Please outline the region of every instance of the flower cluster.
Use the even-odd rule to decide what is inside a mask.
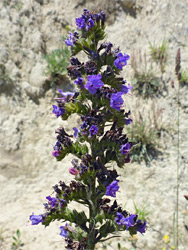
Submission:
[[[53,220],[60,220],[67,223],[60,227],[60,235],[64,237],[67,245],[66,249],[89,249],[94,250],[96,244],[105,238],[109,234],[124,230],[129,232],[132,235],[138,232],[144,233],[146,229],[146,222],[139,220],[137,215],[131,214],[121,208],[115,199],[120,189],[120,183],[119,176],[116,170],[110,170],[110,162],[115,161],[118,167],[123,167],[125,163],[130,162],[130,157],[132,144],[127,137],[124,128],[132,122],[130,110],[126,111],[124,101],[125,95],[130,94],[132,86],[125,81],[119,74],[130,58],[128,54],[122,53],[119,48],[114,48],[113,44],[109,42],[98,43],[105,38],[105,15],[103,11],[99,13],[92,13],[85,9],[80,17],[76,19],[77,31],[70,33],[65,43],[71,47],[72,57],[70,60],[71,65],[67,68],[69,77],[74,80],[75,88],[74,93],[70,92],[64,92],[59,89],[60,97],[56,98],[57,106],[53,104],[53,109],[52,113],[66,121],[72,114],[76,113],[80,118],[78,126],[72,126],[72,133],[67,133],[63,127],[56,129],[57,141],[53,149],[52,155],[59,161],[63,159],[69,154],[76,156],[71,162],[67,169],[74,179],[69,185],[61,181],[53,187],[56,197],[46,196],[47,202],[44,203],[45,213],[40,215],[31,214],[30,218],[32,226],[41,223],[47,227]],[[89,210],[89,217],[83,211],[79,213],[76,209],[70,210],[69,205],[70,201],[74,201],[86,206]],[[80,62],[76,55],[81,51],[85,52],[88,57],[88,61],[84,62]]]
[[[82,16],[78,18],[76,18],[76,25],[78,29],[88,31],[95,26],[95,24],[100,22],[100,20],[103,26],[105,21],[106,16],[104,12],[102,11],[99,13],[92,13],[87,10],[87,9],[84,9]]]
[[[123,214],[119,212],[117,212],[116,217],[115,219],[117,224],[121,226],[126,226],[127,231],[129,228],[130,227],[136,227],[137,231],[139,231],[141,233],[145,233],[146,225],[146,221],[142,223],[142,221],[141,220],[137,220],[137,215],[132,214],[128,217],[123,216]]]
[[[79,36],[79,35],[76,31],[72,34],[73,33],[69,32],[69,38],[65,40],[66,45],[69,46],[74,46],[72,45],[76,44],[76,41],[78,40]]]
[[[59,88],[58,90],[62,96],[63,97],[57,98],[56,99],[58,106],[54,105],[52,105],[53,107],[52,113],[56,115],[57,119],[58,117],[63,115],[65,111],[65,104],[68,102],[70,102],[70,100],[74,100],[76,97],[76,93],[68,92],[62,92],[61,88],[60,90]]]

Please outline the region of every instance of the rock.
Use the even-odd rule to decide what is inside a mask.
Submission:
[[[4,47],[0,47],[0,63],[6,63],[8,61],[9,55],[8,50]]]
[[[38,63],[32,68],[30,75],[29,81],[32,86],[37,87],[42,87],[42,86],[45,82],[47,78],[44,74],[45,68],[44,64]]]
[[[33,99],[41,97],[44,92],[43,88],[36,87],[32,86],[27,82],[23,82],[21,83],[22,87],[23,88],[27,95]]]
[[[1,145],[2,149],[6,151],[6,152],[15,151],[19,149],[22,137],[22,133],[21,129],[22,127],[23,121],[15,116],[10,116],[9,118],[2,123],[2,128],[0,136]]]
[[[42,5],[50,3],[49,2],[49,0],[35,0],[36,2]]]
[[[6,65],[6,67],[7,73],[10,78],[10,79],[15,80],[16,80],[17,77],[20,77],[20,73],[19,69],[12,60],[9,60]]]
[[[120,0],[122,6],[125,10],[130,9],[128,10],[132,9],[135,9],[136,5],[136,0]]]
[[[0,176],[0,182],[4,182],[8,180],[7,179],[5,176],[1,175]]]

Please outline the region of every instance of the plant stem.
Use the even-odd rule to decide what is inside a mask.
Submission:
[[[177,96],[178,108],[178,117],[177,122],[178,130],[177,147],[177,165],[176,182],[176,250],[178,250],[179,244],[179,232],[178,228],[179,220],[179,171],[180,161],[179,163],[180,157],[180,125],[180,109],[179,105],[180,97],[179,98],[180,92],[180,80],[178,83],[178,92]]]
[[[89,227],[88,240],[88,250],[94,250],[95,248],[95,221],[97,205],[96,198],[96,189],[95,185],[96,181],[96,178],[95,178],[91,180],[90,189],[88,193],[89,209]]]

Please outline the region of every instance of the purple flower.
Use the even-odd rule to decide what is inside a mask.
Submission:
[[[79,125],[81,129],[87,129],[89,126],[86,120],[85,122],[84,120],[83,124]]]
[[[125,124],[128,125],[131,123],[132,123],[132,119],[131,118],[127,118],[126,120],[125,118]]]
[[[127,231],[129,227],[133,227],[135,224],[137,219],[137,215],[131,214],[131,215],[123,220],[123,225],[126,225],[127,229]]]
[[[78,175],[79,173],[79,171],[72,167],[70,168],[69,169],[69,173],[73,175]]]
[[[116,192],[119,190],[118,181],[116,180],[114,181],[108,186],[107,187],[106,193],[105,193],[107,196],[116,197]]]
[[[101,23],[103,26],[106,18],[106,13],[105,15],[104,11],[101,11],[100,13]]]
[[[58,141],[57,141],[54,147],[52,148],[57,151],[62,150],[62,147],[60,142]]]
[[[80,88],[83,88],[85,86],[83,85],[84,79],[80,77],[79,77],[73,82],[76,84],[80,86]]]
[[[81,164],[81,169],[80,174],[82,174],[86,172],[87,172],[87,166]]]
[[[87,83],[86,83],[85,87],[91,94],[95,94],[97,90],[97,89],[101,88],[104,84],[101,80],[102,77],[101,74],[97,74],[99,75],[88,75],[87,79]]]
[[[32,223],[30,224],[35,225],[36,225],[40,223],[41,221],[42,223],[42,216],[40,215],[34,215],[34,214],[33,212],[31,216],[30,214],[30,219]]]
[[[123,225],[123,223],[125,218],[119,211],[118,213],[117,211],[115,220],[118,225]]]
[[[60,199],[59,202],[59,204],[61,208],[67,203],[66,200],[62,199]]]
[[[47,196],[46,199],[48,200],[48,204],[52,207],[50,208],[54,208],[58,203],[58,199],[55,198],[50,196]]]
[[[85,27],[85,20],[83,16],[79,18],[74,19],[76,20],[76,25],[78,29],[84,29]]]
[[[73,126],[74,133],[74,137],[77,138],[78,136],[78,134],[80,131],[78,128],[74,127]]]
[[[59,157],[61,155],[60,151],[56,150],[55,149],[52,153],[53,156],[55,157]]]
[[[125,143],[127,144],[122,145],[120,151],[121,149],[121,152],[124,156],[124,154],[128,154],[131,148],[131,145],[129,143]]]
[[[65,40],[65,44],[68,46],[73,46],[76,41],[75,37],[74,36],[70,31],[69,33],[69,38]]]
[[[81,62],[77,59],[79,58],[74,58],[73,56],[70,60],[71,65],[81,65]]]
[[[121,97],[123,93],[121,92],[116,92],[118,93],[113,93],[111,96],[110,105],[111,107],[118,110],[119,111],[120,111],[120,107],[121,107],[124,101],[123,101],[122,97]]]
[[[74,96],[75,93],[71,92],[64,92],[60,89],[58,89],[59,93],[64,97],[62,98],[65,98],[69,96]]]
[[[116,67],[121,70],[123,69],[123,66],[127,65],[127,60],[131,59],[130,58],[130,56],[129,55],[124,53],[124,56],[122,53],[118,53],[117,56],[117,58],[114,62],[115,67]]]
[[[126,157],[124,163],[129,163],[130,161],[130,156],[128,154],[127,159]]]
[[[137,217],[137,215],[132,214],[128,217],[125,218],[121,213],[117,212],[116,215],[116,216],[115,220],[117,224],[121,226],[124,225],[127,227],[127,231],[129,227],[133,227],[136,223]]]
[[[126,94],[130,92],[130,89],[134,88],[129,84],[127,85],[121,85],[121,92],[124,94]]]
[[[92,137],[92,136],[97,134],[98,132],[98,127],[96,125],[92,125],[90,129],[89,130],[90,137]]]
[[[89,20],[87,22],[87,30],[88,30],[93,27],[94,27],[95,23],[94,22],[90,17]]]
[[[145,220],[143,224],[140,219],[139,221],[138,219],[137,224],[137,232],[138,230],[141,234],[145,233],[146,227],[146,222]]]
[[[60,229],[61,230],[60,235],[66,238],[68,234],[67,231],[68,228],[67,227],[68,223],[67,225],[67,222],[65,226],[61,226]]]
[[[59,107],[55,105],[52,105],[53,107],[52,113],[56,115],[57,118],[62,115],[64,114],[65,110],[64,108]]]

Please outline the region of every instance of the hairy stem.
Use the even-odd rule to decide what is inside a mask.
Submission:
[[[89,208],[89,227],[88,240],[88,250],[94,250],[95,248],[95,219],[97,211],[96,193],[96,189],[95,185],[96,179],[95,177],[94,180],[91,180],[90,189],[88,194]]]

